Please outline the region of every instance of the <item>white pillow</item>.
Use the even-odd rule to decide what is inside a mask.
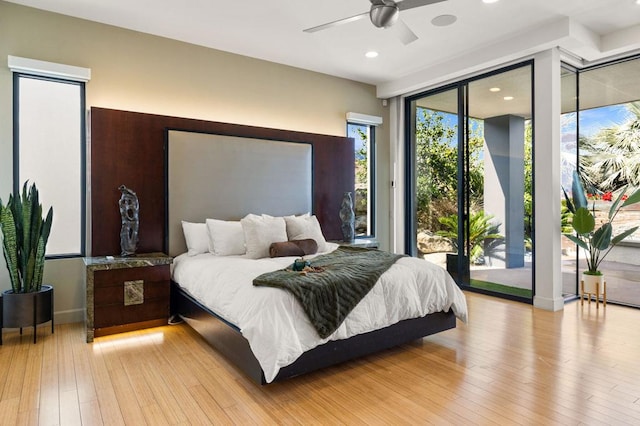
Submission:
[[[283,242],[287,241],[286,225],[283,217],[265,217],[249,214],[240,221],[243,229],[246,248],[246,253],[248,258],[256,259],[269,257],[269,248],[272,243],[277,242]]]
[[[193,223],[185,221],[182,221],[182,227],[188,251],[188,256],[194,256],[198,254],[209,252],[209,239],[206,223]]]
[[[286,222],[286,228],[288,239],[289,240],[314,239],[318,246],[318,252],[325,252],[327,249],[326,244],[326,240],[323,234],[319,223],[316,216],[288,216],[284,218]]]
[[[238,221],[228,221],[213,219],[206,219],[206,225],[208,229],[209,239],[209,251],[218,256],[241,255],[245,253],[245,246],[244,235],[241,223]]]

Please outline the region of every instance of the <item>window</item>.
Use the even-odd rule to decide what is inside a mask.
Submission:
[[[37,184],[44,212],[52,205],[54,212],[54,220],[47,247],[47,257],[62,257],[84,255],[85,241],[85,115],[85,82],[53,77],[42,71],[41,67],[26,69],[20,66],[12,67],[12,59],[20,65],[23,58],[9,57],[9,64],[14,74],[14,192],[21,190],[25,181]],[[41,61],[26,60],[39,64],[49,65]]]
[[[405,116],[408,121],[405,144],[406,166],[406,252],[426,259],[446,269],[464,289],[502,296],[516,300],[531,302],[534,296],[533,265],[534,244],[533,223],[533,62],[527,61],[405,98]]]
[[[614,202],[623,191],[629,196],[640,184],[640,83],[637,78],[640,68],[640,56],[635,56],[563,73],[563,97],[561,122],[565,131],[563,138],[563,156],[569,160],[563,161],[562,186],[570,192],[573,179],[572,172],[578,169],[584,182],[590,209],[596,218],[596,230],[605,221]],[[598,269],[604,274],[607,284],[606,301],[639,307],[640,303],[637,278],[640,273],[639,253],[640,249],[640,231],[636,230],[609,251]],[[563,293],[573,295],[579,293],[580,274],[586,269],[587,252],[570,242],[563,246],[563,273],[565,277]],[[637,225],[640,214],[636,205],[629,205],[619,211],[612,223],[611,238],[618,236]],[[568,233],[574,233],[569,221]],[[563,226],[568,224],[565,219]]]
[[[375,126],[371,124],[366,124],[349,122],[347,126],[347,136],[355,139],[355,177],[354,200],[355,224],[355,233],[356,237],[375,237],[374,207],[375,179]]]

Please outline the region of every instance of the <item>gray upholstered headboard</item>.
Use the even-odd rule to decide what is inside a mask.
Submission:
[[[270,140],[173,130],[167,130],[166,156],[167,160],[167,230],[169,255],[174,256],[187,251],[180,221],[204,222],[206,218],[229,220],[238,220],[249,213],[266,214],[277,216],[313,212],[312,198],[313,190],[312,173],[313,155],[312,144]]]

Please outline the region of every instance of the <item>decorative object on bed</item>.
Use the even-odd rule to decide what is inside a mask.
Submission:
[[[304,259],[305,258],[300,258],[295,260],[293,264],[290,266],[290,270],[299,272],[305,270],[303,269],[310,266],[310,262]]]
[[[121,217],[121,229],[120,234],[121,256],[129,256],[136,253],[138,241],[139,217],[139,201],[136,193],[122,184],[119,188],[121,192],[121,197],[119,201],[119,206]]]
[[[296,240],[272,243],[269,248],[269,256],[272,258],[276,257],[299,256],[314,254],[319,250],[316,241],[313,239],[305,239],[303,240]]]
[[[314,258],[308,266],[324,268],[323,272],[316,274],[296,274],[284,269],[263,274],[253,280],[253,285],[279,288],[291,292],[300,303],[321,338],[326,338],[334,332],[352,310],[373,287],[381,275],[403,255],[394,254],[382,251],[343,246],[330,253]]]
[[[344,242],[353,242],[355,237],[355,214],[353,208],[353,202],[351,192],[345,192],[343,196],[342,202],[339,214],[341,221],[341,228]]]
[[[53,220],[53,207],[49,209],[45,219],[42,215],[42,206],[39,201],[39,194],[35,183],[30,186],[25,181],[21,194],[10,195],[6,207],[0,199],[0,228],[3,239],[3,252],[12,289],[4,291],[0,300],[0,345],[2,341],[2,328],[20,328],[34,326],[34,343],[36,343],[36,325],[51,321],[52,334],[54,330],[53,317],[53,286],[42,284],[46,247]]]

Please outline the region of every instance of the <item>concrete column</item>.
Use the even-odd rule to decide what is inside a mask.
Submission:
[[[524,241],[524,118],[512,115],[506,115],[484,119],[485,157],[484,208],[486,213],[494,215],[494,223],[501,223],[499,232],[505,236],[504,253],[504,260],[486,253],[485,257],[490,261],[492,266],[503,266],[507,268],[514,268],[523,267],[525,250]]]
[[[534,189],[535,211],[535,288],[534,307],[555,311],[563,309],[561,261],[561,170],[560,147],[561,129],[560,125],[561,105],[561,66],[559,49],[554,48],[537,54],[533,57],[535,62],[534,92],[535,96],[534,121]]]

